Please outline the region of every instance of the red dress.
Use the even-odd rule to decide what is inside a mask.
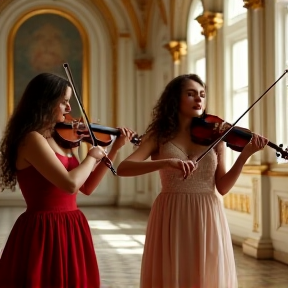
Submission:
[[[17,176],[18,182],[26,202],[27,206],[27,210],[19,216],[12,229],[0,259],[0,288],[96,288],[100,287],[99,272],[90,230],[88,223],[83,213],[77,208],[76,199],[76,194],[72,195],[56,187],[39,173],[32,165],[28,168],[18,171]],[[70,158],[56,154],[68,171],[74,168],[79,164],[75,157]]]

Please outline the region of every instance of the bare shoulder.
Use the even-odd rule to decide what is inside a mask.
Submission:
[[[143,146],[145,145],[151,148],[152,154],[158,151],[158,144],[155,136],[150,133],[143,135],[142,141],[140,146],[143,145]]]
[[[34,143],[36,140],[37,142],[42,140],[44,141],[45,139],[41,134],[36,131],[32,131],[28,133],[27,133],[22,142],[25,145]]]
[[[158,147],[157,142],[154,136],[148,133],[149,134],[145,134],[142,138],[141,143],[139,146],[127,159],[129,158],[129,160],[145,160],[149,157],[153,155],[158,152]]]
[[[45,138],[39,133],[35,131],[34,131],[27,133],[27,134],[21,142],[18,148],[18,154],[17,158],[16,165],[18,169],[21,169],[31,165],[31,159],[40,158],[47,152],[47,142]]]

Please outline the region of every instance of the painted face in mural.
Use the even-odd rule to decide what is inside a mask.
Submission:
[[[32,40],[30,46],[29,55],[30,63],[32,67],[35,71],[53,71],[57,67],[61,66],[64,61],[65,57],[65,50],[63,46],[63,42],[64,38],[62,34],[61,30],[51,24],[46,24],[39,27],[32,35]]]

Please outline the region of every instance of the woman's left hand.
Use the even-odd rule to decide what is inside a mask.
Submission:
[[[129,141],[130,142],[133,136],[136,135],[136,132],[128,128],[124,127],[120,128],[118,127],[121,133],[120,136],[117,137],[113,145],[114,148],[119,149],[123,146]]]
[[[268,143],[268,139],[262,136],[253,133],[250,141],[244,148],[242,152],[246,153],[250,156],[256,152],[263,149],[267,144]]]

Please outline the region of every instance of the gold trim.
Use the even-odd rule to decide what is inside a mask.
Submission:
[[[130,38],[131,37],[130,33],[120,33],[119,36],[121,38]]]
[[[244,165],[242,171],[243,174],[254,175],[266,175],[267,171],[269,168],[269,166],[267,165]]]
[[[138,70],[152,70],[152,66],[153,62],[151,59],[137,59],[133,62],[136,64]]]
[[[79,32],[81,36],[83,43],[83,59],[82,82],[82,92],[83,106],[86,111],[89,106],[88,89],[88,69],[89,71],[88,63],[89,47],[88,38],[86,32],[81,24],[74,15],[70,14],[66,11],[60,9],[50,8],[46,6],[43,8],[38,8],[37,10],[33,10],[29,11],[22,15],[14,25],[11,30],[8,37],[8,83],[7,85],[8,89],[7,104],[8,116],[10,116],[13,111],[14,107],[14,69],[13,65],[14,61],[13,51],[15,36],[20,26],[27,20],[32,17],[36,15],[47,14],[55,14],[67,19],[75,25]]]
[[[171,41],[165,45],[164,46],[170,53],[172,57],[174,63],[176,63],[180,61],[181,57],[187,55],[187,43],[184,41]]]
[[[273,171],[269,170],[267,171],[263,174],[271,177],[288,177],[288,172]]]
[[[171,0],[170,3],[170,24],[171,22],[170,29],[170,39],[174,39],[174,24],[175,20],[174,17],[175,5],[175,1],[177,0]]]
[[[253,178],[252,181],[252,186],[253,204],[253,230],[251,231],[255,232],[259,232],[259,204],[260,206],[259,199],[259,181],[257,178]]]
[[[203,29],[201,33],[203,35],[209,40],[213,39],[216,35],[217,34],[217,30],[221,28],[223,24],[223,14],[221,13],[217,13],[206,11],[201,15],[199,15],[196,19]]]
[[[168,23],[166,11],[165,6],[163,2],[163,0],[157,0],[157,2],[160,12],[161,17],[165,25],[169,24]]]
[[[134,28],[135,33],[138,41],[138,45],[141,47],[144,47],[145,45],[143,43],[142,35],[139,21],[138,20],[137,16],[131,3],[130,0],[122,0],[122,3],[126,9],[128,13],[130,19]]]
[[[288,201],[284,201],[283,199],[278,198],[279,208],[279,220],[280,226],[287,226],[288,224]]]
[[[244,6],[242,7],[249,9],[253,9],[253,10],[261,8],[265,7],[264,6],[264,0],[243,0],[244,4]]]
[[[231,193],[226,194],[223,198],[224,203],[224,207],[227,209],[232,210],[243,213],[250,214],[251,214],[251,207],[250,200],[251,202],[250,195],[246,194],[236,193],[229,192]]]

